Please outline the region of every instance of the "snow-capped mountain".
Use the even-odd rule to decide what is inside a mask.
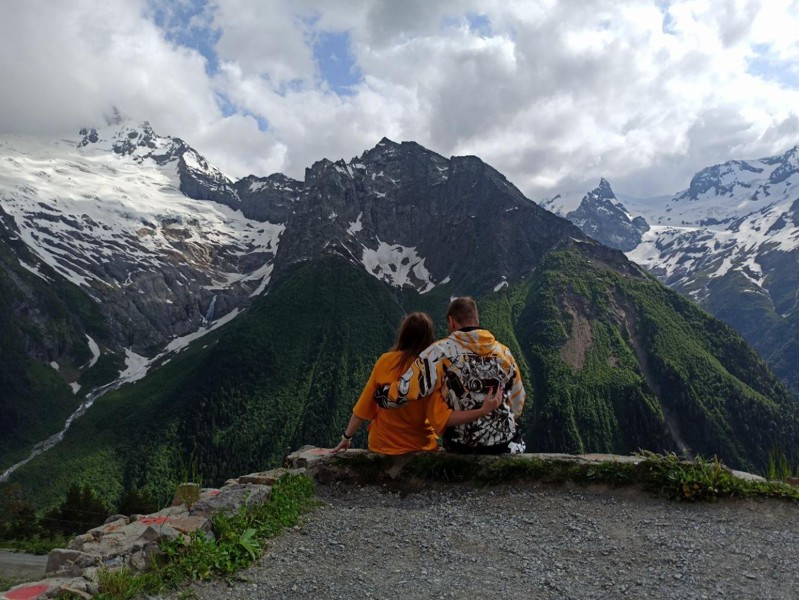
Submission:
[[[607,210],[604,203],[589,194],[584,202],[592,205],[583,209],[595,218],[584,219],[574,211],[566,215],[586,233],[608,244],[612,241],[597,234],[597,211],[603,211],[602,227],[610,227],[609,220],[619,227],[628,227],[631,214],[643,219],[651,225],[634,248],[624,248],[629,258],[646,268],[668,285],[696,300],[744,334],[794,390],[799,392],[799,374],[796,369],[799,359],[799,149],[798,145],[782,155],[755,160],[736,160],[703,169],[692,178],[689,188],[665,200],[627,198],[617,214]]]
[[[206,323],[246,305],[250,297],[261,292],[267,285],[283,224],[246,218],[241,212],[223,204],[192,199],[180,190],[189,182],[200,181],[220,196],[231,182],[180,139],[157,136],[147,124],[139,126],[114,125],[101,130],[83,130],[79,138],[54,141],[22,136],[0,137],[0,209],[11,218],[9,224],[37,258],[29,264],[20,258],[20,265],[47,281],[40,267],[43,262],[93,297],[108,313],[113,331],[110,342],[139,352],[168,343],[173,337],[190,334]]]
[[[228,320],[249,306],[253,298],[267,291],[272,277],[298,263],[328,252],[340,255],[392,286],[427,293],[439,285],[464,286],[477,282],[480,289],[497,289],[530,272],[530,257],[556,241],[567,224],[555,218],[550,228],[516,216],[516,211],[530,202],[500,174],[475,157],[443,157],[414,143],[399,144],[386,139],[350,162],[322,160],[308,168],[303,182],[278,174],[232,180],[179,138],[157,135],[149,125],[115,122],[102,129],[83,129],[76,138],[52,140],[11,134],[0,138],[0,220],[10,241],[24,244],[12,249],[21,267],[46,284],[59,276],[74,284],[98,306],[108,321],[108,335],[92,341],[122,357],[131,370],[164,350],[179,349],[223,319]],[[73,364],[63,343],[35,351],[38,361]],[[487,251],[475,255],[475,239],[481,239]],[[550,220],[547,212],[538,210],[535,217]],[[484,263],[486,268],[473,269],[476,260]],[[489,221],[493,224],[487,232],[480,224]]]

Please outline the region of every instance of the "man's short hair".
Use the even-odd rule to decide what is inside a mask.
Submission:
[[[467,296],[453,299],[450,303],[447,312],[447,317],[451,317],[458,323],[462,325],[479,325],[479,315],[477,305],[473,298]]]

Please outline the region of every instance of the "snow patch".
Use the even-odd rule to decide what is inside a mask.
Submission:
[[[435,285],[425,265],[425,259],[418,256],[416,247],[407,247],[397,244],[390,245],[378,239],[378,246],[375,251],[363,245],[363,253],[361,261],[368,272],[377,278],[395,287],[412,287],[421,293],[425,293],[433,289]]]
[[[88,345],[92,356],[88,364],[87,368],[93,367],[97,362],[101,354],[100,349],[98,345],[92,337],[86,334]]]
[[[19,260],[19,264],[24,268],[38,277],[51,284],[52,280],[47,277],[39,271],[37,267],[29,264],[20,259]]]
[[[208,333],[215,330],[233,320],[239,313],[239,309],[235,309],[211,324],[207,326],[202,327],[198,330],[190,334],[173,339],[164,349],[152,362],[155,362],[169,354],[179,352],[183,350],[196,340],[199,339]]]
[[[355,221],[350,224],[347,230],[348,234],[353,235],[363,230],[362,222],[361,220],[364,212],[360,212],[358,216]]]
[[[268,186],[268,182],[264,181],[255,181],[250,183],[249,188],[249,192],[254,193],[259,191],[264,188]]]
[[[125,369],[120,374],[117,381],[127,383],[131,383],[140,380],[146,376],[150,366],[151,361],[145,357],[137,354],[129,349],[125,349]]]
[[[259,286],[248,296],[253,297],[258,296],[263,293],[271,279],[271,275],[274,266],[273,263],[267,263],[247,278],[253,280],[260,278],[261,280]]]

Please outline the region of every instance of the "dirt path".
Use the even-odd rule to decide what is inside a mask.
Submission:
[[[303,524],[274,541],[261,562],[241,574],[241,580],[232,586],[218,582],[196,588],[199,599],[311,598],[398,598],[409,599],[446,598],[666,598],[799,599],[799,571],[795,568],[799,550],[799,504],[777,501],[731,501],[695,505],[670,502],[631,491],[566,490],[549,487],[497,488],[474,490],[454,487],[402,497],[373,488],[319,488],[322,505]]]
[[[48,557],[0,550],[0,576],[10,579],[31,580],[43,577]]]

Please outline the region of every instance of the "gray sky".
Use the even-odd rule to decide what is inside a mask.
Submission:
[[[592,188],[603,175],[618,192],[647,196],[684,190],[695,170],[733,158],[754,158],[780,153],[799,143],[799,1],[795,0],[461,0],[171,0],[0,0],[0,132],[63,134],[102,122],[115,105],[128,118],[150,121],[158,133],[180,136],[233,177],[279,171],[301,179],[305,168],[322,157],[348,159],[375,145],[381,137],[416,141],[444,155],[476,154],[500,170],[534,200],[561,191]]]

